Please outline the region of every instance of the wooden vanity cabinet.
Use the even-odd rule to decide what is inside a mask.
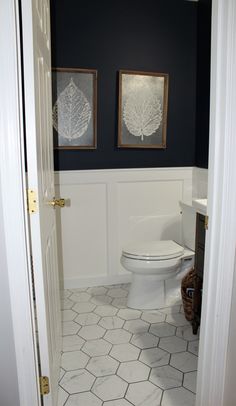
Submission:
[[[197,212],[196,219],[196,228],[195,251],[195,267],[196,277],[194,283],[193,307],[193,317],[192,324],[193,334],[197,334],[198,328],[200,324],[201,312],[202,293],[203,277],[204,263],[205,241],[206,219],[207,217]]]

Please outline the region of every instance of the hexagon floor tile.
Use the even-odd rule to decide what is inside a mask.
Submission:
[[[66,372],[63,368],[60,368],[59,379],[60,381]]]
[[[130,320],[126,321],[123,327],[125,329],[134,334],[137,333],[142,333],[148,331],[150,324],[140,319],[135,319],[137,320]]]
[[[164,366],[155,368],[152,369],[150,377],[150,381],[162,389],[166,390],[167,389],[178,387],[182,386],[183,374],[179,371],[172,367],[168,365]]]
[[[63,336],[77,334],[77,333],[81,327],[81,326],[76,323],[77,322],[71,321],[66,321],[62,323],[62,334]]]
[[[160,308],[159,310],[160,312],[166,314],[166,315],[170,314],[174,314],[182,312],[181,311],[181,306],[179,305],[174,305],[170,307]]]
[[[113,298],[117,298],[126,297],[128,294],[127,290],[125,290],[121,288],[113,288],[108,290],[107,295]]]
[[[178,299],[175,305],[164,308],[152,310],[135,310],[127,307],[127,296],[130,284],[118,284],[110,286],[102,286],[78,289],[72,289],[62,292],[62,313],[64,317],[63,328],[63,350],[62,354],[58,406],[193,406],[195,402],[197,358],[199,341],[198,336],[193,335],[191,325],[185,318],[181,303]]]
[[[69,351],[71,352],[66,352],[62,354],[61,361],[61,365],[64,370],[69,371],[74,370],[85,367],[89,360],[89,358],[86,354],[81,351]]]
[[[92,303],[88,302],[79,302],[75,304],[72,309],[73,310],[78,313],[87,313],[93,311],[95,309],[96,305]]]
[[[71,335],[63,337],[62,346],[62,348],[64,352],[69,351],[73,351],[80,350],[83,345],[85,342],[86,341],[77,335]]]
[[[162,337],[169,337],[175,335],[176,329],[176,327],[171,325],[166,322],[164,323],[156,323],[151,325],[150,330],[151,333],[161,338]]]
[[[141,314],[141,311],[128,308],[123,309],[119,310],[118,315],[120,317],[125,320],[132,320],[140,318]]]
[[[166,316],[162,313],[156,310],[151,310],[149,311],[143,312],[142,317],[141,315],[142,320],[143,320],[149,323],[157,323],[162,322],[164,321]]]
[[[70,296],[70,300],[76,302],[85,302],[89,301],[91,297],[92,296],[85,292],[82,292],[78,293],[74,293]]]
[[[60,293],[62,299],[65,299],[69,297],[72,293],[72,291],[65,289],[66,290],[62,290]]]
[[[78,333],[79,336],[86,340],[89,340],[101,338],[103,337],[106,331],[106,330],[101,327],[102,326],[94,325],[89,325],[87,326],[83,326]]]
[[[158,367],[169,364],[170,354],[163,350],[159,348],[152,348],[150,349],[145,349],[141,351],[141,354],[139,360],[150,367],[155,368],[153,367]]]
[[[196,385],[197,375],[197,371],[193,371],[195,372],[189,372],[184,374],[184,379],[183,386],[187,389],[195,393],[196,393]]]
[[[115,374],[117,369],[119,365],[119,362],[109,356],[102,356],[98,357],[93,357],[89,362],[86,368],[90,372],[97,377],[100,377]]]
[[[182,326],[177,328],[176,332],[176,336],[177,336],[189,341],[195,341],[198,337],[198,335],[194,335],[192,332],[192,326],[190,325],[186,325],[188,326]]]
[[[71,309],[74,303],[69,299],[61,299],[61,310],[64,310]]]
[[[104,316],[106,317],[102,317],[98,324],[104,328],[109,330],[112,329],[122,328],[123,324],[124,326],[125,321],[116,316]]]
[[[119,400],[114,400],[105,402],[104,401],[103,406],[132,406],[130,402],[129,402],[125,399],[117,399]]]
[[[191,372],[197,370],[197,365],[198,357],[188,352],[184,352],[180,353],[172,354],[170,361],[170,365],[171,365],[179,370],[183,372]]]
[[[166,320],[168,323],[173,325],[177,327],[182,326],[189,325],[189,323],[186,319],[184,315],[185,314],[178,313],[174,313],[176,314],[171,314],[167,315]]]
[[[199,340],[195,340],[197,341],[193,341],[189,342],[188,347],[188,351],[196,355],[198,355],[199,345]]]
[[[167,337],[161,338],[159,343],[159,347],[171,353],[176,353],[185,351],[187,347],[187,341],[184,340],[175,336],[170,336],[172,337]]]
[[[195,395],[191,392],[182,387],[178,388],[171,389],[164,391],[162,402],[161,406],[195,406]]]
[[[113,330],[108,330],[104,337],[106,340],[113,344],[120,344],[129,342],[129,341],[131,337],[131,333],[128,332],[128,331],[121,329],[117,329]]]
[[[111,375],[113,376],[101,377],[103,378],[97,378],[93,386],[92,391],[95,394],[101,399],[105,401],[110,400],[122,398],[124,397],[128,384],[123,380],[119,377],[115,375]]]
[[[129,343],[123,343],[125,344],[121,344],[113,345],[112,349],[110,353],[111,356],[121,362],[128,361],[137,360],[140,353],[140,349],[139,349],[135,346]]]
[[[135,383],[130,385],[127,392],[126,397],[133,405],[138,406],[140,405],[145,406],[159,406],[160,404],[162,394],[162,390],[151,383],[147,381],[145,382]]]
[[[116,298],[112,301],[112,305],[118,308],[119,309],[123,309],[127,308],[127,297],[122,297],[124,298]]]
[[[102,405],[102,401],[95,396],[95,395],[90,392],[85,392],[83,393],[77,394],[69,396],[69,397],[66,403],[65,402],[65,406],[100,406]]]
[[[118,309],[111,305],[98,305],[95,310],[95,313],[100,316],[102,317],[109,316],[115,316],[118,311]]]
[[[95,380],[95,377],[87,371],[83,369],[78,369],[80,370],[71,371],[66,373],[62,379],[60,383],[61,387],[66,390],[69,394],[74,394],[80,392],[90,391],[91,388]]]
[[[91,298],[91,302],[97,305],[103,305],[110,304],[112,302],[112,298],[106,295],[96,295]]]
[[[98,323],[101,317],[93,313],[82,313],[84,314],[80,314],[73,320],[82,326],[93,325]]]
[[[112,345],[106,341],[102,339],[97,339],[99,340],[92,340],[85,343],[82,349],[83,351],[84,352],[90,356],[98,356],[107,355],[110,351],[112,347]]]
[[[65,390],[59,386],[58,391],[58,401],[57,406],[64,406],[65,403],[68,397],[69,396],[67,392],[63,391]]]
[[[159,338],[147,332],[143,333],[140,333],[134,334],[131,340],[131,343],[138,347],[138,348],[143,349],[157,347],[158,341],[159,343]]]
[[[143,381],[147,380],[148,376],[149,376],[150,368],[143,364],[142,362],[138,361],[132,361],[128,362],[122,362],[117,372],[118,377],[119,376],[127,382],[130,383],[136,382]]]

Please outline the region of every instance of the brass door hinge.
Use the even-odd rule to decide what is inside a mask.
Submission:
[[[46,376],[43,376],[39,377],[40,393],[41,395],[45,395],[49,394],[50,390],[49,383],[49,378]]]
[[[28,210],[30,214],[36,213],[37,211],[37,204],[36,191],[32,190],[33,189],[28,189],[27,193],[28,195]]]
[[[206,214],[205,218],[205,222],[204,226],[205,230],[208,230],[208,222],[209,218]]]

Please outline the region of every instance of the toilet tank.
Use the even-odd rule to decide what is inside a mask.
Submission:
[[[184,246],[194,251],[195,251],[195,240],[196,220],[196,212],[195,208],[191,205],[181,202],[180,203],[180,204],[182,212],[182,242]]]

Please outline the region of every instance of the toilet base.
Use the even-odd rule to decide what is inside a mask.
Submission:
[[[148,310],[149,309],[158,309],[163,307],[167,307],[176,304],[181,304],[181,280],[173,279],[163,280],[159,280],[153,275],[146,275],[132,274],[132,281],[128,297],[127,306],[131,308]]]

